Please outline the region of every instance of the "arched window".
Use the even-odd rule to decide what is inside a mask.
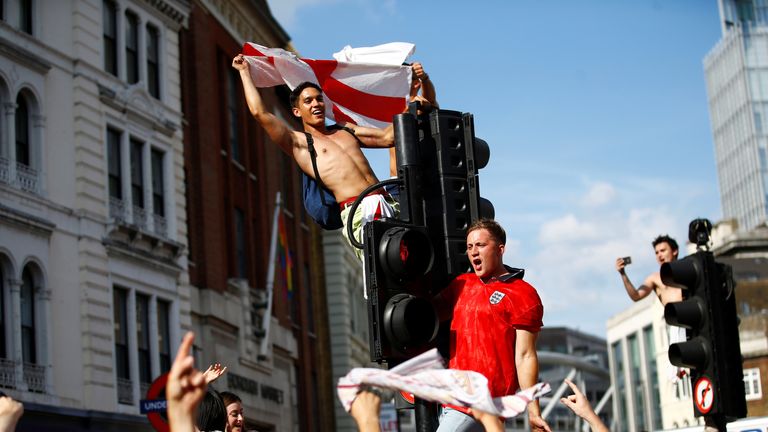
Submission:
[[[7,358],[6,343],[6,338],[5,334],[6,328],[6,323],[5,321],[9,315],[6,313],[5,306],[5,278],[3,273],[3,269],[0,262],[0,358]]]
[[[23,270],[22,277],[22,283],[20,295],[21,311],[22,358],[25,363],[36,364],[37,360],[36,343],[35,315],[36,311],[35,302],[35,296],[34,277],[32,272],[28,266]]]
[[[30,132],[29,109],[27,101],[23,95],[19,94],[16,102],[17,106],[15,116],[16,151],[16,161],[26,166],[30,166]]]

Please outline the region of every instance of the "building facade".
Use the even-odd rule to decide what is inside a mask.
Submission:
[[[227,374],[213,387],[234,392],[243,399],[246,427],[264,431],[318,431],[335,430],[334,412],[335,390],[331,382],[331,368],[320,230],[305,213],[301,199],[302,186],[299,171],[290,155],[274,144],[251,116],[245,102],[239,73],[230,65],[245,41],[291,50],[288,36],[271,15],[265,1],[191,0],[189,26],[181,34],[181,55],[186,183],[189,223],[189,270],[192,287],[192,326],[201,337],[196,341],[197,358],[201,367],[217,362],[228,366]],[[268,108],[278,116],[300,129],[289,108],[287,86],[259,89]],[[277,191],[283,198],[278,212],[284,227],[276,268],[269,265]],[[267,279],[274,275],[270,310]]]
[[[611,378],[613,385],[613,407],[614,421],[610,429],[616,431],[638,431],[682,428],[702,424],[694,417],[690,378],[687,374],[681,379],[673,379],[676,369],[669,362],[667,353],[669,344],[668,329],[663,317],[663,308],[655,296],[649,296],[607,320],[607,333]]]
[[[704,59],[705,72],[723,214],[725,219],[737,220],[739,230],[749,230],[768,221],[768,77],[768,3],[763,0],[718,0],[722,29],[722,38]]]
[[[0,95],[4,111],[0,119],[0,349],[0,389],[26,405],[18,430],[151,430],[145,416],[140,415],[139,403],[152,381],[168,368],[183,331],[190,328],[190,294],[186,255],[187,224],[184,191],[182,124],[177,34],[186,24],[190,6],[183,0],[134,1],[128,0],[94,0],[45,2],[33,0],[4,0],[0,12]]]
[[[718,261],[731,266],[736,284],[736,299],[739,318],[739,336],[743,363],[745,394],[747,402],[747,413],[748,417],[768,416],[768,407],[766,391],[768,391],[768,294],[768,227],[762,227],[746,232],[735,231],[733,222],[719,222],[713,231],[713,251]]]
[[[606,425],[612,423],[611,405],[606,403],[609,399],[610,379],[607,346],[605,339],[566,327],[543,327],[537,338],[537,350],[539,361],[539,381],[548,382],[555,386],[565,385],[562,381],[568,377],[583,389],[593,408],[601,407],[598,414]],[[573,431],[580,430],[581,423],[578,416],[561,403],[554,392],[541,399],[542,410],[547,414],[546,419],[552,428],[561,431]],[[517,422],[524,420],[526,416],[518,416]],[[565,394],[571,394],[569,387]]]

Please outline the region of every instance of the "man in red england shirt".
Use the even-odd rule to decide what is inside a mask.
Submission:
[[[524,271],[505,266],[501,260],[505,249],[506,235],[504,230],[497,222],[487,219],[481,219],[471,224],[467,234],[467,253],[474,272],[458,276],[440,295],[436,302],[442,320],[452,318],[450,329],[450,352],[449,367],[453,369],[470,370],[482,373],[489,381],[489,389],[493,397],[505,396],[535,385],[538,377],[538,361],[535,344],[538,333],[542,325],[543,307],[536,290],[522,279]],[[440,419],[439,432],[455,432],[483,431],[483,427],[470,416],[463,407],[445,406]],[[550,431],[548,424],[542,419],[538,400],[528,406],[529,422],[533,431]]]

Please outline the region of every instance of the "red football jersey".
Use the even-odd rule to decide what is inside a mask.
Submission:
[[[453,304],[453,318],[450,331],[450,354],[449,367],[453,369],[470,370],[482,373],[489,381],[489,389],[493,397],[503,396],[515,393],[519,388],[515,363],[516,330],[521,329],[536,333],[542,328],[543,306],[537,292],[531,285],[519,278],[512,278],[506,281],[496,280],[484,284],[474,273],[459,275],[447,288],[442,295],[447,304]]]

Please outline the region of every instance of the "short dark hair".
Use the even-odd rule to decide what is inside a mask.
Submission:
[[[672,238],[669,236],[665,234],[666,235],[660,235],[656,238],[653,240],[652,244],[654,248],[659,244],[664,242],[668,243],[672,250],[674,251],[678,251],[678,245],[676,241]]]
[[[303,90],[309,87],[317,90],[322,93],[321,87],[315,83],[307,81],[305,81],[292,90],[289,96],[289,102],[292,107],[296,107],[298,99]]]
[[[226,427],[227,419],[226,408],[220,395],[216,390],[209,388],[198,406],[196,420],[197,427],[202,431],[223,431]]]
[[[470,226],[467,231],[467,236],[472,232],[476,230],[482,229],[486,229],[496,241],[500,244],[506,244],[506,235],[505,231],[498,222],[492,219],[485,218],[481,218],[474,221]]]
[[[220,393],[220,395],[224,403],[225,407],[233,403],[242,403],[242,401],[240,397],[233,393],[228,391],[224,391]]]

